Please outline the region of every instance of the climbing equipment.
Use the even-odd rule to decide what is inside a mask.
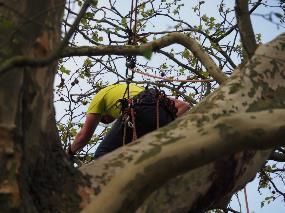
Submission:
[[[166,96],[165,92],[160,90],[156,88],[147,89],[149,88],[147,88],[136,96],[132,98],[127,99],[125,98],[118,100],[121,104],[121,111],[123,119],[124,127],[123,140],[123,144],[125,144],[126,138],[126,128],[128,127],[132,129],[132,141],[136,140],[138,136],[137,137],[136,124],[136,112],[135,108],[141,106],[148,106],[152,105],[155,106],[156,114],[156,128],[158,129],[160,126],[160,109],[161,107],[165,109],[172,117],[173,121],[176,117],[177,109],[173,100],[171,100]]]
[[[137,34],[136,30],[137,24],[137,8],[138,0],[135,1],[135,6],[134,4],[134,0],[132,0],[131,6],[130,17],[130,24],[128,30],[127,28],[128,36],[128,40],[127,44],[130,45],[135,45],[137,44],[136,40]],[[136,65],[136,56],[127,56],[126,59],[126,79],[127,87],[124,95],[124,97],[127,92],[127,97],[129,100],[129,85],[133,79],[134,75],[134,69]],[[129,71],[131,71],[131,75],[129,75]],[[133,20],[134,22],[134,27],[133,24]],[[134,15],[134,19],[133,17]]]

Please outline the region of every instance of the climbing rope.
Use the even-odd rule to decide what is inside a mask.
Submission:
[[[156,118],[157,130],[160,126],[160,100],[161,100],[166,97],[165,93],[163,93],[156,88]]]
[[[132,105],[130,109],[131,118],[132,120],[132,124],[133,134],[132,141],[135,141],[137,138],[136,126],[135,119],[135,113],[133,103],[132,104]]]
[[[126,143],[127,127],[131,128],[133,130],[132,133],[132,142],[136,140],[137,139],[137,135],[135,119],[135,113],[133,99],[127,99],[129,100],[123,99],[120,100],[123,101],[127,101],[127,106],[126,104],[122,105],[125,108],[122,108],[123,120],[124,127],[123,132],[123,145],[127,144]]]
[[[167,78],[151,74],[149,74],[141,71],[140,72],[137,68],[132,71],[134,72],[145,76],[161,79],[166,81],[181,82],[210,82],[215,80],[213,79],[201,79],[189,80],[185,80],[175,79]]]
[[[123,117],[123,126],[124,124],[123,133],[123,146],[125,146],[126,136],[127,125],[127,121],[124,120],[128,118]]]
[[[249,210],[248,200],[247,195],[246,185],[244,188],[244,193],[246,206],[247,212],[247,213],[251,212]]]
[[[123,120],[124,124],[123,141],[123,145],[125,145],[126,137],[126,131],[127,127],[133,128],[133,132],[132,141],[136,140],[137,138],[135,119],[134,105],[132,99],[130,99],[130,93],[129,88],[134,76],[134,69],[136,65],[136,56],[129,56],[127,57],[126,58],[126,84],[127,86],[125,92],[123,96],[122,102],[126,102],[122,106],[124,116]],[[136,45],[136,41],[137,15],[137,8],[138,0],[132,0],[131,5],[130,18],[130,22],[128,30],[128,45]],[[131,71],[131,74],[129,74],[129,71]],[[127,95],[127,98],[124,97]],[[133,23],[134,21],[134,25],[133,27]]]
[[[131,5],[130,18],[130,22],[128,30],[128,45],[136,45],[137,29],[137,8],[138,0],[133,0],[132,1]],[[124,95],[124,97],[127,92],[127,97],[129,100],[129,85],[133,79],[134,75],[134,69],[136,65],[136,56],[128,56],[126,59],[126,79],[127,87]],[[131,71],[131,75],[129,75],[129,71]],[[135,1],[135,5],[134,6],[134,1]],[[134,21],[134,25],[133,27],[133,23]]]
[[[157,130],[159,127],[159,122],[160,118],[159,109],[159,101],[160,97],[157,97],[156,104],[156,116]]]

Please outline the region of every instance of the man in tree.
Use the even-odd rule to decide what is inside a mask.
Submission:
[[[77,135],[76,135],[74,143],[68,148],[68,154],[70,158],[79,150],[85,146],[91,138],[100,121],[105,124],[112,123],[116,118],[117,120],[110,131],[105,137],[96,150],[94,157],[96,158],[105,154],[144,135],[145,134],[165,125],[184,113],[189,109],[189,104],[180,100],[167,98],[164,93],[155,89],[145,89],[133,84],[114,84],[116,85],[111,85],[99,91],[94,97],[89,106],[85,123]]]

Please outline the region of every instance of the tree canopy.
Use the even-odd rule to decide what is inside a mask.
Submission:
[[[3,139],[0,143],[0,171],[0,207],[10,212],[25,206],[27,212],[36,212],[41,210],[56,211],[114,212],[123,211],[152,212],[160,211],[181,212],[202,212],[214,209],[226,212],[240,212],[227,205],[234,193],[241,189],[258,174],[260,191],[267,189],[262,206],[278,199],[285,199],[284,189],[285,79],[285,34],[278,35],[284,28],[285,1],[281,0],[276,1],[258,0],[229,2],[166,0],[114,1],[77,0],[73,1],[39,1],[25,0],[21,4],[14,1],[4,1],[0,5],[1,58],[0,69],[0,101],[0,135]],[[165,91],[167,95],[187,101],[192,107],[186,115],[165,127],[147,135],[136,142],[91,162],[94,150],[111,126],[103,126],[93,137],[87,147],[76,155],[85,165],[76,170],[65,158],[64,151],[73,140],[84,119],[86,108],[93,95],[108,84],[130,81],[145,86],[155,86]],[[255,31],[260,23],[271,27],[270,42],[262,43],[267,34]],[[126,58],[136,57],[136,69],[126,69]],[[57,115],[55,120],[53,103],[56,107]],[[45,201],[45,196],[52,197]]]

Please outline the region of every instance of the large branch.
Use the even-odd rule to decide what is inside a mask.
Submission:
[[[215,121],[198,128],[195,121],[212,115],[196,115],[188,116],[188,120],[192,120],[192,128],[187,137],[176,133],[174,125],[169,126],[158,132],[149,135],[139,140],[135,146],[128,146],[121,149],[121,153],[133,153],[143,151],[138,155],[133,156],[130,160],[132,163],[121,165],[120,173],[109,180],[109,184],[100,186],[101,192],[84,211],[89,212],[118,212],[123,210],[128,206],[135,209],[128,209],[131,211],[135,210],[142,201],[149,195],[151,188],[158,187],[164,183],[170,178],[218,159],[222,156],[229,155],[247,149],[251,149],[255,150],[273,148],[284,144],[283,138],[285,137],[285,110],[275,110],[250,113],[243,113],[222,117]],[[161,134],[165,134],[165,139],[160,150],[156,150],[155,144],[159,141]],[[112,162],[110,155],[106,158],[102,158],[94,162],[94,168],[104,161]],[[126,199],[139,192],[140,195],[135,201]],[[98,174],[95,168],[94,171],[88,171],[88,174],[96,177]],[[207,133],[198,130],[202,127]],[[105,199],[112,196],[112,199]],[[153,152],[158,152],[155,156]],[[111,173],[117,171],[107,171]]]
[[[237,22],[243,46],[249,58],[253,56],[255,51],[257,47],[257,45],[254,32],[252,26],[250,18],[250,14],[248,6],[248,0],[236,0],[236,4],[235,7]]]
[[[179,33],[171,33],[161,38],[145,44],[139,46],[121,45],[115,46],[109,45],[105,45],[93,47],[88,47],[66,48],[64,52],[60,57],[83,56],[89,56],[112,55],[125,55],[129,56],[136,55],[145,55],[146,52],[150,51],[154,52],[165,47],[169,46],[173,44],[180,44],[189,49],[198,60],[204,65],[211,76],[220,84],[226,81],[227,77],[219,68],[198,42],[194,39],[186,35]],[[1,64],[0,69],[0,74],[6,70],[14,66],[44,66],[50,62],[50,58],[44,58],[36,59],[23,56],[17,56]]]

